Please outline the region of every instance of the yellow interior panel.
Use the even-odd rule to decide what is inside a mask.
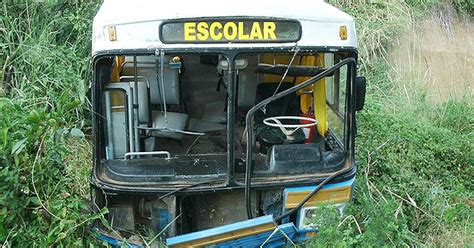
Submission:
[[[328,113],[326,103],[326,89],[325,80],[321,78],[321,80],[314,84],[313,87],[314,112],[315,118],[318,122],[317,128],[319,135],[326,136],[328,129]],[[324,59],[324,53],[319,53],[316,57],[315,65],[323,67],[325,66]]]
[[[293,56],[292,54],[285,55],[281,54],[263,54],[260,59],[260,63],[273,64],[279,64],[288,65],[290,62]],[[264,74],[263,77],[262,82],[265,83],[279,83],[282,77],[281,75]],[[286,76],[283,82],[290,83],[294,81],[294,77],[290,76]],[[293,64],[297,64],[300,59],[300,56],[296,56],[293,62]]]
[[[119,82],[120,80],[120,68],[122,64],[125,60],[125,56],[116,56],[112,67],[110,82]],[[111,106],[124,106],[125,104],[125,100],[124,96],[122,92],[113,91],[110,95],[111,95]],[[123,108],[115,108],[111,111],[118,112],[123,112],[126,110]]]
[[[300,95],[300,108],[302,113],[306,113],[311,110],[312,106],[312,97],[314,97],[310,94],[302,94],[302,91],[310,91],[312,90],[312,86],[307,86],[309,87],[306,87],[302,90],[298,91],[297,94]],[[306,56],[302,56],[301,61],[299,65],[311,66],[315,65],[316,60],[316,56],[312,55],[304,55]],[[297,77],[295,81],[295,85],[297,85],[307,80],[312,77]]]

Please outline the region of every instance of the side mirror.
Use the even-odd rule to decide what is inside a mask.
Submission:
[[[356,111],[360,111],[364,108],[366,91],[366,78],[362,76],[358,76],[355,80],[355,109]]]

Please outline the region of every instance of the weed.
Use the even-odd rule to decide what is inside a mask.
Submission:
[[[472,244],[474,233],[472,204],[473,190],[472,178],[474,174],[473,137],[474,115],[471,100],[468,96],[459,100],[452,99],[442,104],[435,104],[427,96],[426,91],[413,81],[399,81],[411,79],[397,77],[392,69],[388,55],[395,37],[437,4],[446,2],[402,1],[372,2],[368,1],[338,1],[336,4],[355,16],[360,37],[362,71],[367,77],[369,82],[366,109],[357,116],[358,126],[357,149],[358,175],[354,201],[342,218],[334,214],[323,212],[325,219],[316,238],[307,245],[316,247],[375,246],[441,246],[452,245],[459,246]]]
[[[49,246],[53,244],[57,246],[83,246],[92,240],[88,225],[93,220],[99,218],[103,211],[95,215],[90,214],[88,199],[88,176],[90,172],[90,156],[91,148],[86,138],[78,134],[80,129],[86,130],[87,124],[84,120],[89,108],[89,103],[86,97],[86,83],[90,77],[89,61],[91,20],[98,4],[86,3],[69,3],[53,4],[24,2],[26,3],[0,3],[0,45],[3,51],[0,57],[1,69],[11,65],[15,67],[14,83],[15,87],[4,97],[0,98],[0,182],[0,242],[14,246]]]

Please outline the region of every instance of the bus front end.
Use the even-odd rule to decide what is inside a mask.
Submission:
[[[106,0],[94,20],[93,45],[93,81],[92,85],[94,162],[92,177],[93,204],[97,209],[108,208],[107,223],[96,223],[94,227],[97,237],[113,245],[146,246],[157,241],[172,247],[282,246],[307,240],[317,232],[318,210],[325,205],[332,205],[342,211],[353,197],[356,169],[354,157],[354,141],[356,132],[355,113],[364,107],[365,78],[357,76],[357,45],[353,18],[325,2],[304,3],[292,10],[265,8],[264,3],[253,3],[255,9],[216,7],[208,10],[194,11],[196,6],[165,6],[152,2],[121,5]]]

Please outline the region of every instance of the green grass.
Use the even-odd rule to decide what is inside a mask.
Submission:
[[[316,238],[307,245],[314,247],[377,246],[466,246],[474,244],[473,205],[474,143],[473,135],[474,119],[474,110],[472,106],[472,97],[468,95],[462,99],[453,99],[441,104],[435,104],[427,96],[426,91],[418,86],[417,82],[400,80],[391,69],[388,54],[391,48],[396,45],[392,41],[411,25],[425,15],[437,3],[392,1],[374,3],[367,1],[343,1],[337,3],[357,18],[360,38],[362,69],[360,74],[367,76],[368,86],[365,110],[357,115],[359,134],[357,138],[357,148],[358,174],[354,201],[342,217],[335,214],[333,209],[325,209],[321,215],[327,216]],[[409,91],[405,89],[407,85],[411,87]]]
[[[91,146],[87,137],[83,137],[78,130],[89,132],[88,115],[89,103],[86,95],[87,85],[91,75],[89,57],[90,51],[91,21],[98,4],[89,4],[1,3],[0,8],[0,45],[2,52],[0,59],[1,68],[12,64],[15,68],[14,86],[10,92],[3,92],[4,97],[0,98],[0,163],[3,167],[0,172],[0,244],[8,244],[14,247],[31,246],[83,246],[92,240],[88,224],[99,216],[90,214],[88,199],[88,178],[90,171],[90,160]]]
[[[394,38],[410,25],[429,13],[430,8],[439,4],[452,4],[464,15],[468,15],[474,5],[472,0],[447,2],[435,1],[382,1],[344,0],[336,2],[339,6],[355,16],[360,37],[361,75],[368,76],[368,91],[366,109],[358,114],[357,160],[358,171],[354,202],[350,205],[342,218],[332,208],[324,209],[321,229],[316,238],[306,245],[315,247],[374,246],[468,246],[474,244],[473,209],[473,137],[474,115],[471,98],[456,99],[440,104],[433,104],[421,88],[394,75],[387,55],[394,45]],[[0,7],[0,69],[12,65],[16,67],[15,86],[10,92],[0,92],[0,139],[0,231],[0,244],[8,244],[13,247],[32,246],[82,247],[97,245],[89,230],[89,224],[102,215],[90,215],[88,181],[91,157],[89,103],[87,96],[87,85],[90,78],[90,43],[91,21],[99,5],[90,3],[30,4],[17,4],[1,2]],[[85,133],[85,138],[77,134],[78,128]],[[411,85],[410,92],[405,91],[404,85]]]

